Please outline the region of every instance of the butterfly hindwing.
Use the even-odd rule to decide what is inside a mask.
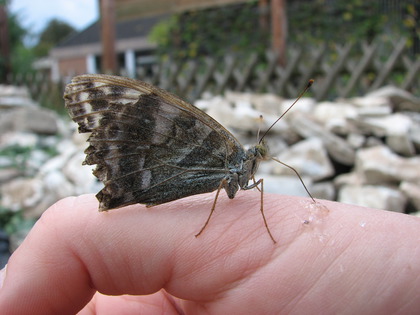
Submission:
[[[197,108],[174,95],[140,81],[108,75],[82,75],[74,78],[65,91],[66,106],[73,120],[78,123],[80,132],[91,132],[85,163],[90,165],[97,164],[94,174],[106,185],[97,196],[100,201],[100,209],[105,210],[135,203],[142,203],[150,205],[159,204],[192,195],[216,190],[229,170],[238,166],[229,164],[229,161],[242,161],[245,154],[244,149],[230,133],[212,118]]]

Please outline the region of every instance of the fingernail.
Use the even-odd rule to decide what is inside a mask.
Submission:
[[[3,283],[6,275],[7,263],[6,266],[1,270],[0,271],[0,290],[3,287]]]

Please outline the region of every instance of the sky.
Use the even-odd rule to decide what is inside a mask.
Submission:
[[[9,10],[13,13],[18,14],[20,23],[34,35],[39,34],[52,18],[57,18],[68,23],[78,30],[84,29],[98,19],[98,0],[10,0]],[[27,39],[29,43],[35,40],[34,38]]]

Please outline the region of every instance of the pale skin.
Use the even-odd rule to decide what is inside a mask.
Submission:
[[[215,193],[195,196],[151,208],[139,204],[103,213],[98,212],[98,203],[92,195],[64,199],[47,210],[21,246],[10,259],[0,296],[0,314],[138,314],[420,314],[420,219],[412,216],[325,201],[314,207],[309,198],[264,194],[264,209],[268,224],[277,244],[273,244],[266,231],[259,210],[259,192],[241,191],[232,201],[221,193],[214,214],[207,228],[198,238],[194,237],[206,219]]]

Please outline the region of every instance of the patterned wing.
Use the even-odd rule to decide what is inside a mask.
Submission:
[[[72,119],[79,124],[79,132],[92,132],[89,138],[90,146],[84,151],[87,155],[84,163],[89,165],[98,164],[93,174],[104,183],[105,187],[97,194],[101,211],[136,203],[155,205],[192,195],[216,190],[230,168],[235,167],[230,161],[240,162],[245,157],[244,149],[234,137],[216,121],[199,109],[170,93],[140,81],[121,77],[106,75],[83,75],[74,78],[67,86],[64,95],[66,106]]]

